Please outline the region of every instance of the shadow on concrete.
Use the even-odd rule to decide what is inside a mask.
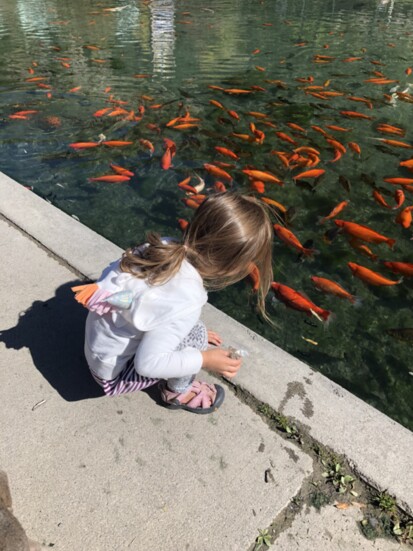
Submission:
[[[34,364],[51,386],[67,401],[75,401],[103,396],[103,392],[91,376],[83,352],[85,322],[87,311],[75,302],[71,287],[86,283],[76,280],[60,286],[56,291],[55,296],[45,301],[35,301],[30,308],[20,314],[19,320],[16,326],[8,329],[0,330],[0,342],[4,342],[6,347],[18,350],[26,346],[30,351]]]

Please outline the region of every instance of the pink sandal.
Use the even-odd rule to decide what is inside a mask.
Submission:
[[[194,381],[189,389],[183,393],[174,392],[168,389],[164,381],[158,385],[161,392],[161,396],[164,406],[170,409],[182,409],[199,414],[205,414],[212,413],[221,406],[225,396],[225,391],[220,385],[209,384],[205,382]]]

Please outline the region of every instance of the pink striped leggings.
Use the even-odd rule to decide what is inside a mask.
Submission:
[[[134,358],[131,358],[124,369],[121,371],[117,377],[111,380],[106,380],[101,378],[94,374],[91,369],[91,373],[96,382],[100,385],[107,396],[115,396],[142,390],[155,384],[161,379],[143,377],[136,372],[134,365]],[[207,339],[207,331],[205,325],[199,321],[184,339],[177,348],[177,351],[187,347],[197,348],[199,350],[205,350],[208,344]],[[173,391],[182,392],[191,385],[195,376],[188,376],[188,377],[168,379],[168,388]]]

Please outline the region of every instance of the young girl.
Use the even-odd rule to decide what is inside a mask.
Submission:
[[[210,413],[222,404],[225,390],[220,386],[194,380],[195,375],[203,368],[213,373],[230,378],[235,376],[241,365],[241,359],[232,357],[229,351],[219,348],[207,349],[208,342],[219,346],[222,341],[216,333],[207,330],[199,320],[203,306],[207,301],[207,289],[221,289],[248,276],[256,265],[260,275],[258,287],[258,306],[262,314],[266,317],[264,301],[272,280],[272,268],[271,255],[273,230],[266,206],[254,198],[233,193],[221,193],[209,197],[201,204],[185,231],[182,242],[150,233],[146,243],[126,251],[120,259],[106,268],[97,283],[73,288],[77,300],[89,309],[86,325],[85,342],[85,355],[93,377],[107,395],[112,396],[144,389],[162,380],[159,386],[163,403],[166,407],[191,411],[197,413]]]

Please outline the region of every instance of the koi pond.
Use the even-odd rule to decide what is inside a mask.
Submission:
[[[250,282],[244,281],[222,292],[210,294],[210,302],[407,427],[413,429],[413,329],[411,265],[413,261],[411,219],[413,180],[413,146],[413,73],[413,4],[407,0],[211,0],[207,3],[194,0],[3,0],[0,5],[0,170],[123,248],[141,241],[146,230],[158,230],[161,234],[181,236],[178,219],[188,220],[202,196],[233,188],[260,197],[273,205],[275,223],[282,221],[294,235],[282,240],[280,232],[274,234],[274,280],[307,296],[318,306],[335,314],[328,326],[319,315],[307,315],[275,300],[272,290],[268,297],[268,311],[280,328],[276,331],[258,318],[253,307]],[[312,275],[336,282],[358,300],[337,297],[324,280],[321,291],[313,284]],[[300,246],[316,249],[316,254],[307,256],[300,253]],[[320,223],[338,204],[342,210]],[[354,276],[348,262],[361,266]],[[335,225],[336,218],[356,224]]]

